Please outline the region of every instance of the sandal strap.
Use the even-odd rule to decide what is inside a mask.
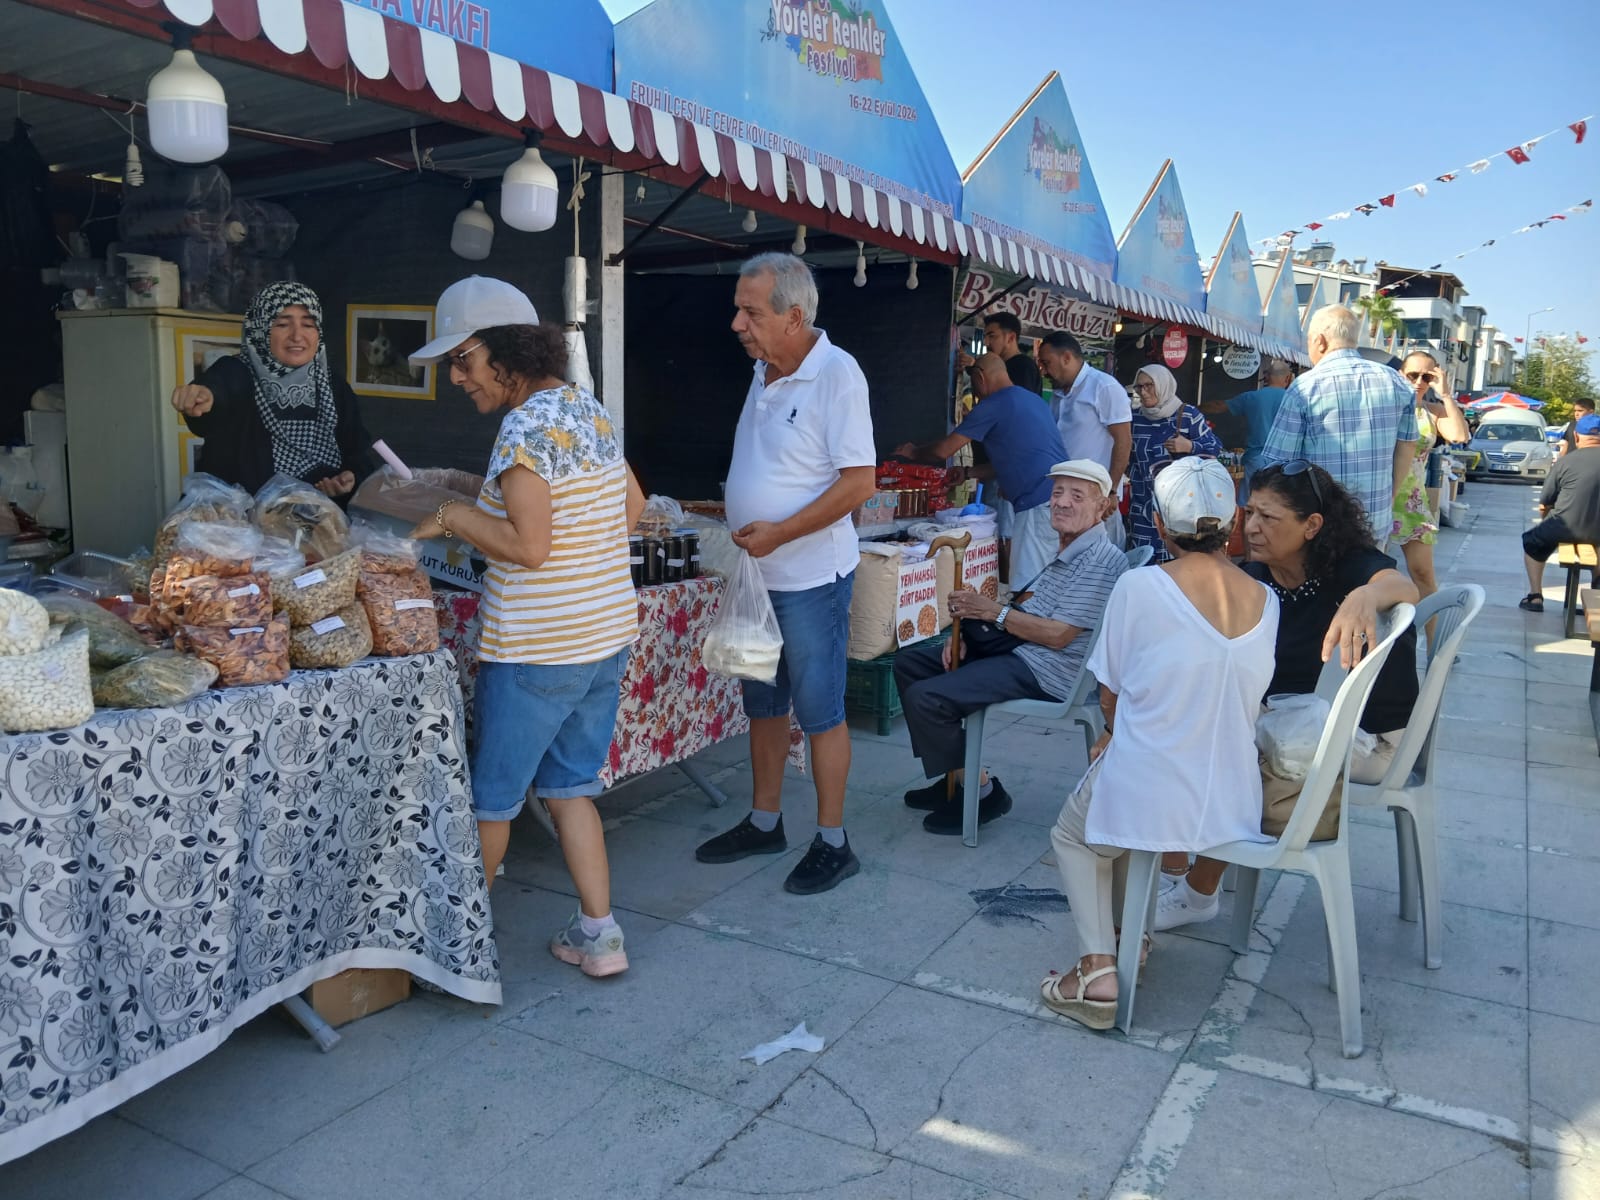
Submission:
[[[1089,984],[1106,975],[1115,975],[1117,968],[1113,965],[1099,968],[1091,972],[1086,976],[1082,974],[1081,970],[1075,966],[1074,971],[1080,981],[1080,993],[1086,990]]]

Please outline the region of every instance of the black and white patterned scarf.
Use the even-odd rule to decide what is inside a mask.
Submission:
[[[343,466],[336,436],[337,417],[327,362],[322,304],[313,290],[296,282],[275,282],[262,289],[250,303],[243,326],[243,356],[253,373],[256,405],[271,439],[275,471],[307,480]],[[320,340],[313,360],[300,367],[290,367],[273,356],[270,347],[271,322],[288,306],[304,305],[316,324]]]

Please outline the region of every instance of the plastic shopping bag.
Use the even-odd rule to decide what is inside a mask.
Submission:
[[[736,564],[702,648],[702,661],[707,668],[726,676],[770,684],[775,681],[783,643],[775,612],[758,566],[746,551],[739,549]]]
[[[1266,698],[1266,709],[1257,719],[1255,740],[1269,772],[1282,780],[1302,780],[1308,775],[1331,711],[1329,702],[1314,694],[1274,694]],[[1371,754],[1376,747],[1376,739],[1369,733],[1357,729],[1356,734],[1356,755]]]

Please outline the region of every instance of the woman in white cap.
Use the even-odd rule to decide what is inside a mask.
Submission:
[[[486,876],[492,881],[507,849],[511,821],[520,811],[530,787],[551,813],[581,908],[549,944],[552,954],[596,977],[627,969],[622,932],[611,915],[608,865],[601,821],[593,802],[612,737],[629,648],[637,636],[637,601],[630,572],[626,538],[645,501],[623,456],[620,439],[605,410],[588,390],[566,383],[567,355],[559,327],[541,323],[532,302],[511,284],[474,275],[447,288],[436,305],[439,336],[412,356],[413,362],[441,361],[480,413],[505,412],[477,504],[445,498],[434,515],[412,531],[413,538],[463,538],[486,555],[471,771]]]
[[[1155,525],[1175,559],[1154,569],[1129,571],[1117,582],[1104,613],[1101,637],[1087,664],[1098,681],[1107,730],[1094,749],[1091,766],[1060,814],[1051,838],[1079,941],[1080,959],[1066,974],[1050,973],[1040,984],[1046,1006],[1093,1029],[1109,1029],[1115,1021],[1117,918],[1121,908],[1127,850],[1198,851],[1233,840],[1269,841],[1261,832],[1261,786],[1254,735],[1256,717],[1273,670],[1279,604],[1271,591],[1231,563],[1225,551],[1237,514],[1233,478],[1216,460],[1185,457],[1155,474]]]

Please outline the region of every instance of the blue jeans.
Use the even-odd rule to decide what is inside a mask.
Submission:
[[[482,821],[510,821],[521,811],[530,784],[541,798],[564,799],[598,795],[603,788],[598,775],[609,753],[629,650],[627,646],[611,655],[591,663],[553,665],[480,662],[476,686],[474,717],[476,739],[471,766],[475,816]]]
[[[744,711],[751,720],[789,716],[791,708],[802,731],[809,735],[823,733],[843,723],[850,607],[853,587],[853,571],[829,584],[800,591],[773,591],[769,593],[783,638],[783,647],[775,682],[770,685],[748,680],[742,681]]]

